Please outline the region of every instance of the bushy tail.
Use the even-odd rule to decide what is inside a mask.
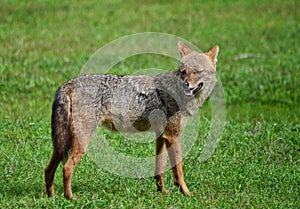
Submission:
[[[71,105],[70,94],[62,88],[59,88],[55,96],[55,98],[52,109],[52,119],[51,123],[52,127],[52,137],[54,149],[61,160],[65,160],[68,155],[68,152],[71,148],[72,142],[71,127],[71,116],[70,118]]]

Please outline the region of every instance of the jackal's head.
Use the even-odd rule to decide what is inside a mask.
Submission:
[[[179,51],[181,55],[181,60],[179,66],[178,72],[182,80],[182,84],[184,88],[186,95],[191,96],[197,96],[201,95],[205,97],[208,97],[210,93],[213,89],[215,85],[216,81],[216,65],[219,48],[220,47],[216,46],[204,53],[200,53],[192,50],[183,43],[184,42],[179,41],[178,44]]]

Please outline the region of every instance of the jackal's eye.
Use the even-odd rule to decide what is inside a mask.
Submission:
[[[186,70],[182,70],[181,73],[183,76],[187,74]]]

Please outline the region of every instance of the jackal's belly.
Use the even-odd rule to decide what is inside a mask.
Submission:
[[[120,132],[128,132],[133,133],[138,132],[153,131],[153,126],[152,128],[151,124],[149,120],[141,120],[143,121],[138,121],[130,122],[132,121],[123,122],[119,121],[119,122],[114,121],[111,125],[114,127],[112,130]]]
[[[102,125],[108,128],[113,131],[122,132],[128,132],[132,133],[139,132],[144,132],[148,131],[153,132],[162,132],[164,129],[166,125],[167,121],[164,112],[163,114],[161,110],[154,109],[154,110],[147,112],[149,111],[139,112],[130,112],[132,111],[125,112],[121,112],[117,113],[115,112],[111,114],[101,118],[100,126],[101,125]]]

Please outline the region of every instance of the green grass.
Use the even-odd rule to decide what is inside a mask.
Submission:
[[[182,3],[175,1],[164,1],[160,3],[125,1],[72,1],[14,1],[3,0],[0,9],[0,186],[0,208],[60,208],[64,207],[87,208],[279,208],[297,208],[300,204],[300,96],[299,92],[300,80],[299,44],[300,20],[297,10],[300,6],[297,0],[229,1],[193,1]],[[173,185],[170,170],[166,175],[166,185],[173,192],[168,195],[157,193],[153,178],[135,179],[117,176],[99,168],[87,155],[75,170],[73,182],[73,191],[77,198],[76,202],[63,199],[62,178],[62,164],[58,169],[55,180],[57,199],[46,197],[44,186],[43,171],[50,157],[52,149],[50,125],[51,106],[55,92],[60,84],[78,75],[83,65],[96,50],[107,43],[125,35],[148,31],[170,33],[186,39],[204,51],[216,44],[220,44],[218,70],[225,92],[227,104],[227,124],[221,140],[214,154],[205,162],[199,163],[198,159],[204,133],[209,127],[209,116],[202,115],[203,121],[199,130],[200,136],[184,161],[187,184],[192,191],[198,191],[195,196],[182,196]],[[176,68],[177,63],[167,58],[154,56],[143,56],[136,58],[131,58],[119,64],[115,69],[129,74],[136,69],[151,67],[170,69]],[[154,142],[138,145],[131,142],[122,143],[120,136],[104,133],[112,139],[111,144],[125,153],[135,156],[148,156],[154,153]],[[245,59],[238,58],[244,54],[254,54],[259,56]],[[209,104],[202,111],[209,111]]]

